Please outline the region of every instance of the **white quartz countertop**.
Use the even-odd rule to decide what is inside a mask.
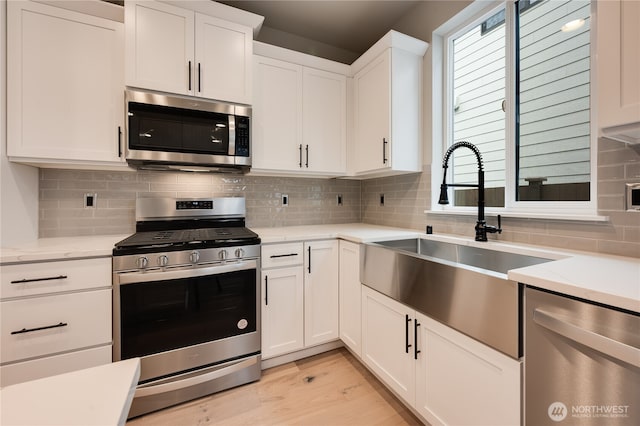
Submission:
[[[0,389],[0,424],[8,426],[22,425],[124,425],[131,405],[140,373],[139,357],[127,360],[13,385]]]
[[[529,285],[633,311],[640,312],[640,259],[566,250],[498,241],[475,242],[472,237],[461,237],[438,234],[428,235],[420,231],[359,223],[348,224],[292,226],[275,228],[250,228],[261,236],[262,244],[270,244],[282,242],[305,241],[337,238],[359,243],[406,238],[420,237],[437,240],[553,259],[555,261],[509,271],[508,278]],[[126,235],[57,238],[47,238],[13,247],[0,249],[0,263],[7,263],[69,259],[74,258],[109,256],[115,243],[123,239]]]
[[[350,224],[294,226],[275,228],[250,228],[260,236],[263,244],[283,242],[303,241],[338,238],[358,243],[368,242],[388,239],[403,238],[409,238],[423,235],[419,231],[359,223],[354,223]]]
[[[127,237],[127,235],[108,235],[103,236],[60,237],[56,238],[43,238],[33,241],[8,247],[4,247],[0,248],[0,264],[25,262],[72,259],[76,258],[103,257],[111,256],[115,243]]]
[[[471,237],[462,237],[437,234],[427,235],[418,231],[364,224],[352,224],[300,226],[276,228],[253,228],[260,236],[264,244],[284,242],[339,238],[359,243],[406,238],[418,237],[436,240],[552,259],[553,261],[523,268],[515,269],[508,272],[508,278],[529,285],[640,313],[640,259],[564,250],[559,249],[499,241],[477,242]]]

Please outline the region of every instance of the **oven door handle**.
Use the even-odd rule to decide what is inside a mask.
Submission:
[[[160,281],[196,277],[248,270],[257,269],[257,260],[251,260],[232,263],[216,264],[215,266],[199,267],[189,267],[173,270],[159,270],[147,272],[122,273],[118,274],[119,285],[146,282]]]
[[[255,356],[233,364],[218,368],[211,372],[197,375],[186,378],[180,378],[180,375],[162,383],[154,385],[152,384],[139,386],[136,390],[134,396],[135,398],[156,395],[193,386],[222,377],[242,370],[257,363],[259,358]]]

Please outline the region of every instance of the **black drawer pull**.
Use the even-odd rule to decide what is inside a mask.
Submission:
[[[16,331],[11,332],[11,335],[22,334],[37,331],[56,328],[63,327],[67,326],[69,324],[67,323],[60,322],[60,323],[53,325],[46,326],[29,329],[23,328],[22,330]]]
[[[268,303],[268,276],[265,276],[265,304],[267,307]]]
[[[270,258],[278,258],[289,257],[296,256],[299,254],[297,253],[289,253],[289,254],[271,255]]]
[[[405,350],[407,354],[409,353],[409,349],[412,345],[409,342],[409,324],[411,321],[408,314],[405,315],[406,320],[405,327]]]
[[[417,360],[418,358],[418,354],[422,351],[418,349],[418,328],[421,324],[416,320],[418,319],[414,319],[414,359]]]
[[[50,277],[41,278],[27,279],[17,280],[11,281],[11,284],[20,284],[33,282],[46,281],[63,279],[67,279],[69,277],[65,275],[58,275],[60,276]]]

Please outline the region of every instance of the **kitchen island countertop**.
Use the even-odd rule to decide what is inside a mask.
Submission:
[[[140,373],[140,361],[138,357],[126,360],[21,383],[5,387],[0,390],[0,424],[7,425],[124,425],[134,396]]]

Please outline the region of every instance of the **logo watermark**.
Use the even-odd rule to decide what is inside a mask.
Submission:
[[[550,419],[556,422],[559,422],[565,419],[568,413],[566,405],[561,402],[554,402],[549,406],[548,411],[548,415]]]
[[[616,405],[612,404],[608,405],[572,405],[570,411],[564,403],[557,401],[549,405],[547,413],[550,419],[556,422],[561,422],[569,415],[574,418],[625,418],[629,417],[629,405]]]

